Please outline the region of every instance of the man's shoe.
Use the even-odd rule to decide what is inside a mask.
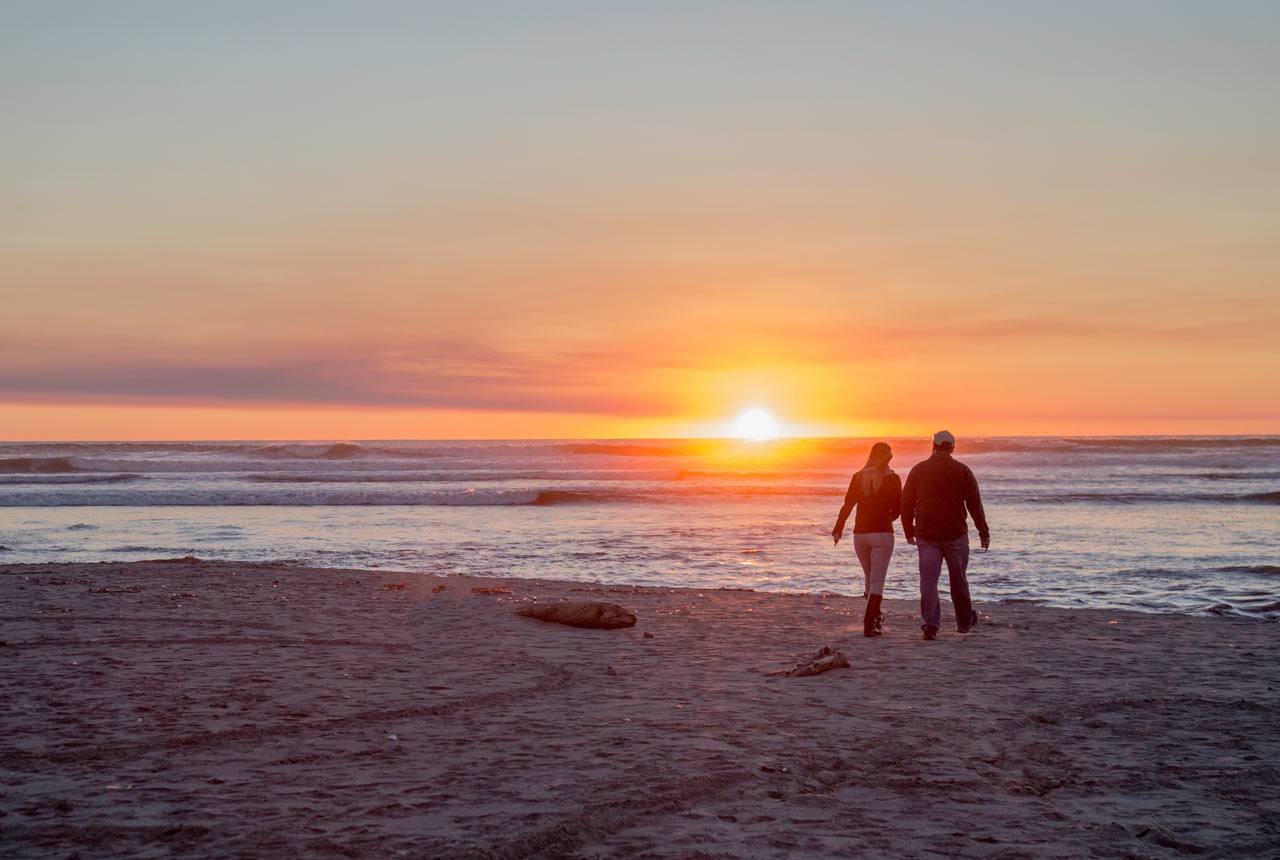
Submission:
[[[962,627],[958,627],[958,632],[963,634],[971,631],[978,624],[979,618],[978,612],[975,610],[971,610],[970,622],[966,625]]]
[[[922,639],[928,641],[936,640],[938,629],[934,627],[929,627],[927,626],[923,628],[923,634]]]

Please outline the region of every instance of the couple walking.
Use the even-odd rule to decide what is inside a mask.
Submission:
[[[865,636],[880,636],[882,617],[880,609],[886,575],[894,547],[893,521],[901,515],[905,539],[918,550],[923,639],[936,640],[941,614],[938,587],[942,564],[946,563],[950,584],[950,593],[959,633],[968,633],[979,619],[972,607],[966,575],[969,553],[967,513],[973,518],[984,551],[989,547],[990,537],[977,483],[969,467],[954,459],[955,437],[945,429],[933,435],[933,456],[911,468],[905,486],[889,467],[893,454],[889,445],[880,441],[873,446],[865,466],[852,479],[831,536],[838,545],[850,513],[856,508],[854,524],[855,551],[864,572],[867,604],[863,622]]]

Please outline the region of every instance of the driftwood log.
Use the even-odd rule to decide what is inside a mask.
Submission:
[[[816,675],[837,668],[849,668],[850,664],[847,655],[843,652],[824,645],[814,654],[803,657],[791,667],[771,673],[775,675],[800,676],[807,676]]]
[[[517,610],[515,614],[519,616],[577,627],[601,629],[614,629],[631,627],[636,624],[636,615],[616,604],[596,601],[571,601],[530,605]]]

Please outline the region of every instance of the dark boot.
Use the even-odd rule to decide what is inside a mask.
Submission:
[[[864,636],[870,637],[882,635],[882,616],[880,609],[883,595],[869,595],[863,618]]]

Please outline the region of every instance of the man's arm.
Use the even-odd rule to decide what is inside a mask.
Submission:
[[[915,515],[917,499],[917,490],[914,468],[909,474],[901,498],[901,516],[904,535],[908,543],[915,543]]]
[[[979,534],[981,545],[985,550],[990,544],[990,533],[981,498],[978,484],[971,470],[966,469],[967,477],[966,481],[965,504]]]
[[[856,484],[857,478],[856,474],[851,480],[845,496],[844,502],[832,531],[833,540],[837,545],[841,537],[848,518],[857,500],[857,491]]]

